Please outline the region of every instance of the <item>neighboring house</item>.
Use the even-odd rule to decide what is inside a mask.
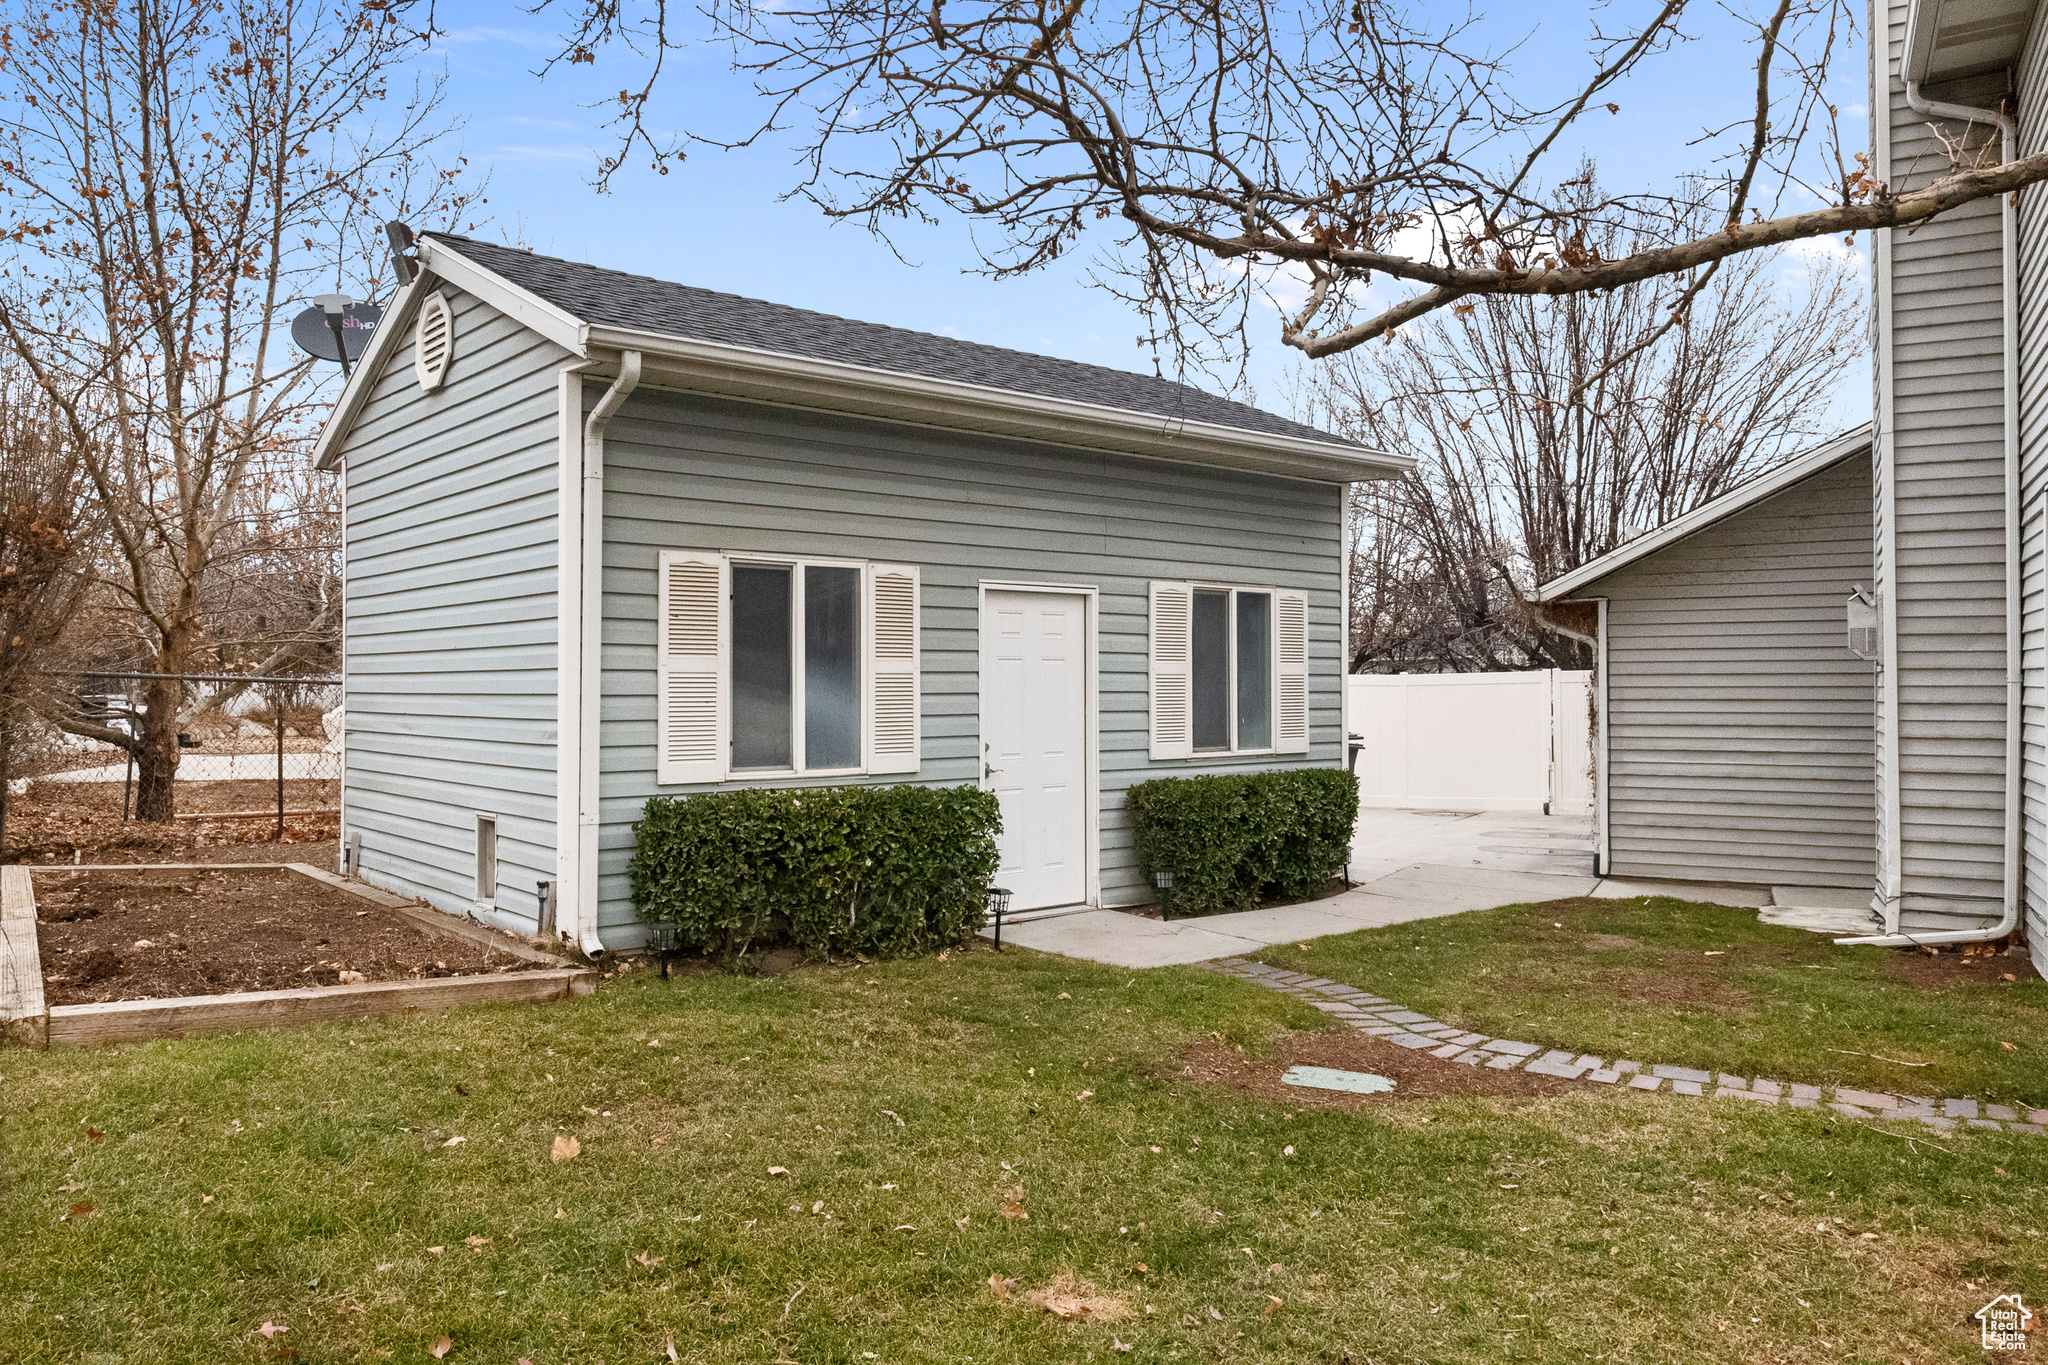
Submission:
[[[825,783],[982,783],[1002,799],[1002,874],[1017,909],[1143,902],[1122,792],[1147,777],[1341,764],[1345,484],[1399,474],[1409,463],[1174,382],[781,307],[453,237],[430,234],[319,441],[317,463],[345,476],[347,580],[344,838],[364,879],[520,930],[557,930],[589,950],[641,943],[626,879],[635,823],[650,796]]]
[[[2048,662],[2043,653],[2048,597],[2048,185],[1976,202],[1912,229],[1879,231],[1874,242],[1875,403],[1868,646],[1875,659],[1870,800],[1872,925],[1884,941],[1952,942],[2005,936],[2024,920],[2036,964],[2048,971]],[[1874,177],[1895,192],[1922,186],[1950,169],[1952,148],[1986,163],[2048,151],[2048,23],[2030,0],[1874,0],[1871,23]],[[1646,853],[1632,833],[1648,810],[1627,809],[1626,778],[1616,772],[1608,802],[1615,871]],[[1837,863],[1836,843],[1860,817],[1837,828],[1801,828],[1795,862],[1816,868]],[[1609,766],[1638,765],[1644,745],[1623,732],[1629,697],[1610,703]],[[1689,838],[1662,865],[1701,878],[1729,875]],[[1763,828],[1766,802],[1723,788],[1740,824]],[[1817,717],[1842,704],[1832,690],[1810,702]],[[1580,597],[1600,596],[1601,583],[1577,583]],[[1696,812],[1670,810],[1674,828]]]
[[[1605,756],[1596,847],[1600,872],[1610,876],[1802,887],[1871,888],[1875,856],[1873,664],[1849,651],[1844,603],[1872,581],[1871,434],[1867,427],[1808,453],[1541,588],[1541,601],[1597,601],[1601,667],[1596,671],[1597,752]]]

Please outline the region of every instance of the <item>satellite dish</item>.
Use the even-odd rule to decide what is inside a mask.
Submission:
[[[291,325],[292,339],[304,351],[320,359],[342,362],[345,371],[363,354],[383,311],[375,305],[350,301],[343,295],[322,295],[315,303],[294,318]]]

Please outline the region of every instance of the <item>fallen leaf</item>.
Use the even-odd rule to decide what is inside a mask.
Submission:
[[[441,1245],[427,1247],[426,1249],[429,1254],[441,1255],[445,1250],[445,1246]]]
[[[1139,1262],[1133,1266],[1134,1273],[1142,1274],[1149,1273],[1149,1267],[1147,1263]]]
[[[1017,1283],[1016,1279],[1003,1277],[1000,1272],[992,1272],[987,1281],[996,1297],[1000,1299],[1008,1297],[1011,1289],[1015,1287]]]
[[[1283,1156],[1294,1156],[1296,1148],[1292,1145],[1286,1145],[1283,1150]]]
[[[277,1334],[290,1330],[285,1326],[276,1324],[268,1319],[263,1324],[255,1330],[258,1334],[262,1335],[267,1339],[273,1339]]]
[[[953,1220],[957,1228],[964,1229],[969,1226],[970,1219],[969,1216],[963,1216]]]
[[[820,1200],[814,1202],[811,1211],[814,1214],[822,1213],[824,1209],[824,1201]]]
[[[437,1359],[444,1358],[452,1349],[453,1344],[451,1339],[445,1335],[429,1348],[429,1354]]]
[[[214,1202],[214,1196],[210,1194],[202,1195],[202,1204]]]
[[[580,1143],[575,1137],[565,1134],[558,1134],[554,1139],[551,1151],[551,1161],[559,1163],[571,1160],[580,1154]]]
[[[649,1041],[646,1045],[651,1048],[660,1048],[662,1045],[661,1039],[657,1038]]]
[[[1093,1098],[1096,1093],[1091,1089],[1081,1091],[1077,1096],[1077,1100],[1085,1100]]]
[[[1154,1154],[1160,1154],[1163,1152],[1163,1148],[1156,1145],[1150,1146],[1150,1151]]]
[[[1128,1352],[1134,1349],[1133,1344],[1125,1343],[1118,1339],[1113,1334],[1112,1341],[1112,1346],[1114,1350],[1121,1352]]]
[[[1022,1203],[1025,1193],[1024,1187],[1019,1185],[1008,1192],[1000,1209],[1002,1216],[1011,1219],[1029,1219],[1029,1214],[1024,1209]]]
[[[1264,1307],[1264,1311],[1269,1314],[1274,1313],[1284,1306],[1284,1301],[1281,1297],[1274,1295],[1268,1295]]]
[[[651,1269],[661,1264],[665,1257],[651,1256],[643,1250],[633,1258],[637,1262],[643,1266]]]
[[[894,1120],[898,1127],[906,1127],[905,1121],[895,1111],[884,1109],[880,1112]]]
[[[75,1192],[85,1189],[86,1185],[73,1179],[68,1179],[66,1183],[58,1187],[59,1191],[68,1193]]]
[[[85,1131],[89,1140],[96,1142],[103,1140],[104,1136],[103,1131],[87,1127]]]
[[[2016,981],[2017,979],[2015,975],[2011,973],[2001,974],[2001,979],[2007,981]]]
[[[1223,1321],[1223,1315],[1216,1309],[1212,1305],[1207,1308],[1208,1315],[1214,1320],[1219,1321]]]
[[[1062,991],[1057,998],[1063,1000],[1071,999],[1070,993]]]
[[[465,1243],[473,1248],[479,1248],[488,1243],[490,1239],[488,1237],[480,1235],[471,1235],[465,1239]]]
[[[679,1357],[672,1336],[665,1341],[665,1355],[667,1360],[671,1362],[679,1362]]]
[[[76,1203],[71,1205],[67,1214],[63,1216],[62,1221],[89,1216],[95,1212],[95,1206],[89,1203]]]
[[[457,1094],[466,1097],[469,1095],[468,1090],[461,1083],[456,1083],[453,1087]]]
[[[558,1207],[554,1215],[554,1219],[565,1219],[567,1216],[565,1210]]]
[[[366,983],[367,977],[359,971],[344,969],[337,973],[338,983],[343,984],[361,984]]]
[[[448,1138],[442,1145],[445,1149],[451,1147],[462,1144],[466,1142],[466,1137],[459,1135]]]
[[[2001,1041],[2000,1046],[2006,1050],[2018,1050],[2016,1046],[2009,1042]]]
[[[767,1167],[767,1174],[772,1177],[786,1176],[790,1173],[787,1168],[778,1165]]]

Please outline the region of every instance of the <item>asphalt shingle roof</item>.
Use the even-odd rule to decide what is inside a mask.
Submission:
[[[430,233],[468,259],[589,324],[619,327],[966,383],[1258,433],[1342,445],[1354,443],[1261,410],[1171,380],[824,314],[531,253],[525,250],[439,233]]]

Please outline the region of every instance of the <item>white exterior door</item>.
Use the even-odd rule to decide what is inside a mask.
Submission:
[[[1001,807],[1000,867],[995,883],[1013,891],[1012,911],[1080,904],[1087,898],[1088,800],[1087,597],[1077,594],[990,589],[984,595],[981,624],[980,709],[984,786],[998,796]]]

